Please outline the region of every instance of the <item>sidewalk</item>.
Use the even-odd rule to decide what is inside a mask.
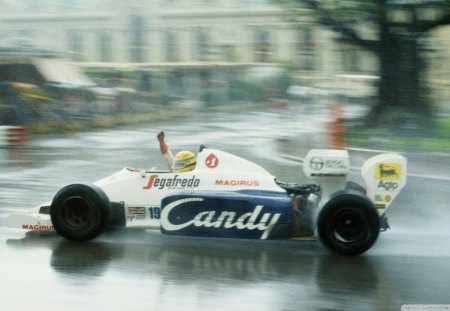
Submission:
[[[359,170],[366,160],[375,155],[385,153],[399,153],[406,157],[408,161],[408,176],[420,177],[422,178],[450,180],[450,155],[445,153],[403,152],[397,152],[390,150],[364,149],[353,146],[348,146],[348,151],[350,159],[350,164],[352,169]],[[278,149],[280,156],[290,160],[301,162],[310,149],[335,149],[327,145],[326,133],[312,133],[305,133],[299,137],[283,139],[278,141]]]

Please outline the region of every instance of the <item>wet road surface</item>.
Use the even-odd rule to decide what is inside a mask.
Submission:
[[[27,232],[5,228],[5,218],[12,212],[24,211],[51,198],[64,185],[80,181],[92,182],[127,166],[146,168],[165,166],[154,137],[159,129],[166,129],[168,142],[174,150],[186,149],[197,150],[200,143],[243,156],[260,164],[284,181],[298,182],[302,172],[299,164],[280,158],[277,153],[279,142],[309,131],[327,120],[318,116],[311,120],[297,113],[287,112],[248,113],[239,115],[221,114],[206,118],[190,118],[182,126],[167,123],[151,124],[145,127],[80,134],[70,137],[33,140],[26,149],[1,149],[0,174],[0,283],[0,310],[312,310],[400,310],[403,304],[450,304],[450,250],[449,246],[450,230],[448,178],[410,177],[407,185],[388,213],[392,230],[381,234],[375,246],[362,256],[349,258],[330,254],[318,241],[253,241],[164,236],[157,231],[145,230],[111,230],[93,241],[80,244],[66,241],[54,233]],[[315,144],[318,135],[304,138],[306,143]]]

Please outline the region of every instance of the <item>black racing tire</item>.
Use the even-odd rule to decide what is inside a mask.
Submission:
[[[111,217],[111,205],[109,199],[102,189],[94,185],[80,184],[71,184],[59,190],[53,199],[51,206],[50,213],[52,223],[58,233],[66,239],[76,241],[85,241],[93,239],[105,231]]]
[[[356,191],[351,191],[347,190],[335,194],[331,198],[321,210],[318,217],[318,232],[321,242],[330,250],[335,253],[343,255],[358,255],[368,250],[377,240],[379,233],[379,215],[374,205],[367,197]]]

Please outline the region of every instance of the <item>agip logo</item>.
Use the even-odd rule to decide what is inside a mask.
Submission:
[[[402,167],[403,166],[399,163],[377,163],[376,166],[375,174],[375,178],[378,180],[387,180],[396,181],[401,179]]]

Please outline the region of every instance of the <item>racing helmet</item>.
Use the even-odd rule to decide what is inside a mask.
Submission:
[[[196,164],[196,157],[192,152],[188,151],[180,151],[175,155],[174,160],[173,167],[173,171],[182,172],[187,172],[191,171],[195,168]]]

